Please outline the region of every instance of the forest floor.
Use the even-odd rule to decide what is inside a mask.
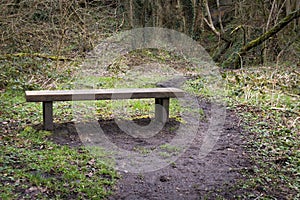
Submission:
[[[245,143],[240,136],[245,133],[240,125],[240,120],[232,110],[227,110],[226,121],[219,139],[210,153],[202,159],[198,159],[199,150],[202,144],[203,136],[209,124],[206,120],[202,120],[196,136],[193,140],[188,150],[183,153],[175,162],[164,168],[150,172],[143,172],[135,173],[119,171],[121,176],[113,190],[113,194],[107,199],[197,199],[201,198],[208,199],[214,199],[221,197],[228,199],[232,199],[243,193],[242,189],[235,188],[240,181],[244,179],[242,171],[252,168],[249,158],[244,150]],[[111,142],[123,149],[132,150],[138,146],[141,149],[151,146],[156,147],[162,144],[168,143],[174,136],[174,131],[179,124],[172,118],[160,132],[153,137],[145,139],[138,138],[134,138],[123,132],[113,120],[99,121],[100,126]],[[61,145],[68,145],[71,147],[83,145],[72,122],[64,124],[57,125],[54,132],[51,136],[51,140]],[[205,115],[209,114],[212,105],[207,100],[199,99],[199,105],[204,111]],[[145,125],[149,123],[150,119],[145,118],[134,121],[140,125]]]
[[[299,125],[297,121],[298,97],[291,95],[298,81],[294,68],[274,69],[278,72],[275,76],[269,68],[250,71],[253,69],[223,72],[230,86],[230,95],[229,104],[226,111],[226,118],[221,135],[211,152],[204,158],[198,159],[199,150],[202,144],[205,131],[210,124],[204,119],[209,118],[212,104],[208,98],[198,95],[198,103],[205,116],[200,118],[200,126],[197,133],[190,146],[177,160],[166,167],[155,171],[134,173],[119,171],[120,178],[112,189],[113,193],[108,199],[219,199],[254,199],[259,197],[287,199],[296,198],[298,181],[297,181],[299,151],[297,150],[298,142],[290,138],[298,138],[297,129]],[[112,119],[99,121],[101,127],[110,141],[122,149],[130,151],[136,151],[138,146],[140,152],[147,151],[147,149],[167,143],[174,137],[174,132],[180,123],[172,117],[170,122],[166,124],[163,130],[153,137],[146,139],[134,138],[123,132]],[[52,139],[58,143],[72,146],[82,145],[77,136],[73,124],[67,123],[57,127]],[[278,88],[269,92],[265,84],[277,80]],[[149,118],[135,119],[136,124],[146,125],[149,123]],[[269,95],[282,94],[282,90],[286,95],[278,95],[276,102],[269,99]],[[284,79],[289,80],[289,89],[283,87]],[[192,85],[198,91],[203,91],[201,84]],[[276,108],[290,106],[280,113]],[[241,95],[245,95],[234,101],[234,95]],[[285,70],[291,71],[290,75]],[[236,77],[242,77],[237,81]]]
[[[33,82],[18,83],[9,89],[3,90],[0,94],[1,112],[0,159],[0,199],[22,199],[26,198],[41,199],[55,198],[60,199],[219,199],[295,199],[299,197],[299,163],[300,159],[299,144],[299,73],[296,66],[289,67],[256,67],[237,70],[221,71],[228,95],[224,97],[226,108],[226,119],[220,136],[212,151],[204,158],[198,159],[199,151],[203,143],[213,102],[208,96],[214,94],[205,87],[205,78],[200,76],[187,80],[190,92],[198,98],[199,111],[203,112],[199,120],[200,124],[195,139],[191,138],[190,146],[178,159],[162,169],[146,172],[135,173],[115,170],[106,159],[110,156],[103,153],[103,160],[95,158],[88,150],[82,142],[75,126],[72,106],[69,102],[54,103],[55,130],[51,132],[43,131],[41,123],[42,109],[41,104],[25,102],[24,89],[40,89],[40,82]],[[115,101],[96,101],[98,124],[112,143],[125,150],[147,154],[147,150],[167,144],[175,136],[174,132],[182,122],[176,116],[176,110],[179,106],[170,102],[171,119],[158,134],[150,138],[134,138],[122,131],[115,122],[112,110],[118,109]],[[144,114],[150,113],[153,103],[133,101],[126,109],[137,124],[144,125],[149,124],[149,118],[137,111],[143,110]],[[37,81],[46,72],[58,82],[52,81],[50,86],[59,89],[70,89],[73,83],[60,69],[47,70],[37,68]],[[101,77],[91,79],[103,88],[112,88],[115,80],[128,81],[126,77]],[[135,65],[148,66],[141,63],[153,62],[160,68],[156,63],[158,56],[145,52],[151,55],[140,60],[134,53],[134,59],[124,58],[127,64],[133,61]],[[180,61],[169,59],[166,52],[162,52],[164,60],[158,60],[176,69],[181,69],[186,64]],[[169,149],[165,146],[168,154],[177,153],[177,149]],[[141,79],[144,87],[145,77],[133,75]],[[131,65],[122,65],[126,71]]]
[[[287,28],[269,41],[269,47],[263,51],[265,59],[261,59],[261,48],[255,48],[241,60],[243,65],[240,69],[233,70],[221,68],[217,70],[220,76],[216,78],[224,82],[222,101],[226,107],[226,119],[220,137],[208,155],[200,159],[198,157],[209,123],[204,119],[209,117],[212,104],[216,92],[214,87],[206,87],[208,82],[216,83],[214,79],[206,79],[211,68],[203,69],[203,74],[194,73],[198,66],[206,66],[205,62],[187,58],[162,49],[144,49],[122,52],[118,57],[98,67],[105,68],[105,73],[95,75],[79,81],[75,77],[79,74],[85,75],[82,70],[91,54],[108,50],[106,42],[103,48],[96,49],[98,42],[130,28],[126,24],[126,15],[119,15],[117,10],[123,10],[123,6],[116,5],[111,1],[84,1],[85,5],[78,1],[37,1],[11,2],[1,4],[2,12],[1,26],[2,34],[0,69],[0,199],[206,199],[300,199],[300,97],[299,42],[293,27]],[[177,160],[158,170],[134,173],[125,171],[119,171],[112,164],[110,152],[100,152],[100,158],[92,154],[88,146],[84,145],[76,128],[76,117],[71,102],[54,102],[54,116],[55,130],[51,132],[42,130],[42,103],[27,103],[24,94],[26,90],[70,90],[90,82],[99,88],[135,87],[137,85],[127,85],[127,81],[139,81],[138,87],[156,87],[161,79],[178,74],[189,77],[184,92],[198,98],[200,109],[187,110],[193,112],[202,112],[200,119],[193,118],[201,123],[195,138],[191,138],[190,147],[179,156]],[[99,119],[99,125],[113,144],[125,150],[145,154],[154,147],[165,148],[164,156],[177,155],[179,149],[164,145],[174,138],[174,132],[183,123],[180,119],[181,105],[170,103],[171,119],[159,133],[150,138],[134,138],[122,131],[115,122],[114,112],[119,105],[112,101],[96,101],[96,113],[92,120]],[[231,34],[233,43],[221,60],[225,59],[241,47],[243,41],[252,40],[262,33],[256,27],[259,21],[263,29],[264,25],[265,10],[272,13],[273,9],[262,6],[264,16],[256,15],[258,21],[246,19],[244,14],[249,12],[249,5],[241,3],[239,12],[246,21],[247,34],[240,34],[241,20],[237,18],[227,24],[226,28]],[[154,112],[154,102],[147,101],[140,103],[135,100],[125,106],[130,119],[141,125],[147,125]],[[201,30],[200,42],[211,54],[223,46],[220,41],[211,31]],[[191,56],[197,51],[191,47]],[[277,17],[281,17],[281,12],[279,8]],[[120,80],[121,84],[116,86],[115,82]],[[148,75],[155,75],[151,81]],[[198,62],[194,67],[192,61]],[[167,35],[170,40],[176,39]],[[90,117],[91,112],[85,113]]]

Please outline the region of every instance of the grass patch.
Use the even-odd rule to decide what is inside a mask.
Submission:
[[[141,154],[146,155],[150,154],[153,150],[152,148],[139,146],[135,146],[133,149],[133,151],[137,152]]]
[[[108,76],[89,76],[75,83],[71,76],[75,69],[67,67],[67,62],[64,67],[58,68],[59,64],[31,58],[21,58],[17,60],[1,61],[4,71],[0,77],[0,89],[5,92],[0,92],[0,125],[2,132],[0,136],[0,159],[1,199],[20,199],[24,198],[47,199],[51,198],[56,199],[66,198],[73,199],[91,199],[104,198],[110,194],[110,189],[115,182],[117,177],[116,173],[105,160],[106,152],[101,153],[103,160],[99,160],[85,148],[72,148],[55,144],[48,140],[49,132],[35,130],[31,126],[41,123],[42,112],[41,103],[25,103],[24,90],[31,89],[70,89],[75,87],[94,88],[147,87],[155,87],[155,83],[164,80],[159,73],[167,77],[174,76],[173,71],[168,71],[172,68],[183,71],[183,74],[189,74],[188,69],[192,70],[192,66],[177,68],[173,65],[185,66],[186,62],[164,51],[148,50],[134,51],[123,57],[108,68]],[[251,157],[253,164],[252,168],[244,172],[246,178],[232,188],[232,193],[243,190],[243,194],[238,194],[236,198],[261,198],[265,199],[300,198],[299,194],[300,182],[300,134],[300,87],[299,68],[290,66],[280,67],[260,67],[237,70],[223,71],[222,75],[226,83],[225,88],[220,85],[211,85],[212,80],[203,76],[188,80],[185,87],[188,92],[210,98],[216,96],[222,96],[227,102],[229,107],[237,112],[243,120],[242,124],[246,131],[245,140],[249,141],[246,149]],[[139,118],[147,116],[154,117],[154,100],[118,100],[116,101],[99,101],[91,102],[86,105],[93,107],[94,113],[88,113],[88,117],[107,119],[114,118],[116,114],[126,119]],[[57,122],[68,122],[73,120],[73,110],[70,102],[54,103],[54,117]],[[161,151],[159,155],[164,158],[168,158],[178,154],[182,150],[174,146],[163,145],[159,147]],[[177,99],[171,99],[170,108],[170,116],[180,121],[179,114],[186,108],[181,108]],[[136,146],[133,150],[148,155],[151,149]],[[165,65],[144,65],[148,67],[135,68],[135,66],[146,64],[151,62],[159,62]],[[195,111],[188,110],[188,112],[200,112],[201,117],[204,116],[203,110]],[[149,77],[146,68],[149,74],[159,74]],[[95,150],[98,156],[100,150]]]
[[[17,58],[2,60],[0,59],[1,72],[0,75],[0,90],[4,89],[21,90],[27,90],[48,89],[59,88],[59,87],[68,89],[70,87],[72,79],[70,78],[72,71],[76,68],[78,63],[76,61],[70,62],[64,62],[44,60],[43,59],[26,57],[25,58],[19,57],[21,58]]]
[[[246,177],[230,189],[226,188],[226,191],[230,190],[234,193],[243,190],[235,197],[243,199],[255,198],[272,199],[287,199],[300,198],[300,178],[300,133],[300,84],[299,69],[295,66],[283,66],[279,67],[257,67],[223,71],[222,75],[226,85],[225,89],[221,89],[223,93],[206,86],[210,81],[202,77],[187,81],[185,86],[188,91],[194,94],[210,98],[216,95],[220,96],[226,101],[229,108],[235,110],[242,120],[241,123],[245,130],[246,134],[242,136],[248,143],[245,149],[249,154],[253,164],[251,169],[241,171]]]
[[[88,101],[76,103],[79,107],[78,108],[81,112],[82,117],[84,115],[86,119],[95,118],[95,117],[106,120],[111,119],[117,117],[124,119],[134,119],[149,117],[154,117],[155,102],[153,98],[149,99],[136,99],[114,100]],[[134,74],[131,80],[130,76],[119,77],[113,76],[94,76],[90,75],[86,76],[80,76],[74,86],[80,88],[88,89],[89,88],[107,89],[116,88],[149,88],[156,87],[154,84],[162,80],[162,77],[157,75],[151,76],[150,77],[146,75],[141,76],[141,74]],[[182,110],[178,100],[171,98],[170,101],[170,117],[180,120],[180,113]],[[62,105],[67,105],[65,104],[59,103]],[[57,117],[62,116],[58,114]]]
[[[233,71],[226,71],[224,74],[228,84],[228,103],[232,108],[236,110],[243,120],[242,124],[247,131],[246,138],[249,141],[247,149],[253,161],[253,168],[252,173],[246,172],[247,182],[241,183],[241,187],[247,191],[243,198],[257,197],[264,198],[285,198],[289,199],[296,198],[300,198],[299,193],[300,183],[299,179],[300,173],[300,134],[300,92],[299,87],[300,83],[299,74],[296,67],[282,66],[281,68],[267,67],[250,68]]]
[[[99,150],[96,157],[89,150],[83,147],[71,148],[67,146],[58,145],[48,140],[51,133],[49,132],[37,130],[32,127],[41,123],[42,112],[41,103],[25,103],[24,90],[16,90],[10,89],[0,93],[0,104],[2,108],[0,118],[0,126],[1,130],[0,141],[0,175],[1,179],[0,196],[1,199],[22,199],[26,198],[43,199],[99,199],[104,198],[111,193],[111,189],[117,178],[117,174],[106,160],[106,152],[101,152],[103,157],[99,158]],[[59,118],[67,121],[72,117],[69,105],[61,103],[55,105],[57,111],[54,116]]]
[[[28,126],[18,134],[13,136],[4,136],[1,145],[1,165],[0,169],[2,186],[1,189],[1,199],[10,198],[27,198],[31,197],[44,199],[53,198],[81,198],[96,199],[103,198],[111,193],[109,188],[113,185],[117,177],[116,173],[109,166],[92,156],[87,149],[82,147],[78,148],[71,148],[67,146],[61,146],[47,140],[47,136],[52,133],[44,131],[38,131]]]
[[[33,124],[41,122],[42,110],[41,104],[35,103],[26,103],[25,100],[25,96],[24,91],[20,90],[14,90],[10,89],[5,92],[0,93],[0,105],[2,109],[0,112],[0,122],[2,122],[2,124],[14,123],[14,126],[20,126],[23,124],[29,123]]]
[[[164,144],[160,146],[160,149],[165,151],[169,153],[177,153],[181,151],[181,147],[174,146],[169,144]]]
[[[154,114],[155,104],[154,99],[136,99],[132,100],[130,99],[128,100],[119,100],[99,101],[95,102],[96,107],[95,114],[98,118],[105,119],[111,119],[115,117],[128,120],[148,117],[153,118],[155,113]],[[170,118],[174,118],[179,120],[180,113],[182,109],[178,103],[178,99],[171,99],[170,102]]]

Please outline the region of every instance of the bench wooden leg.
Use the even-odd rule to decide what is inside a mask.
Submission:
[[[169,98],[156,98],[155,101],[155,116],[156,120],[160,121],[158,122],[162,122],[164,123],[169,121]]]
[[[53,102],[43,102],[43,125],[45,130],[49,130],[49,131],[53,130]]]

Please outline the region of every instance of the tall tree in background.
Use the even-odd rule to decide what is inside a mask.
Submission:
[[[290,0],[261,0],[255,1],[233,0],[129,0],[124,0],[121,5],[123,5],[127,23],[130,28],[150,26],[170,28],[184,33],[206,44],[210,43],[213,48],[209,47],[207,48],[217,63],[222,63],[226,61],[223,66],[232,67],[240,67],[240,64],[237,65],[236,59],[231,58],[238,56],[240,61],[256,64],[275,61],[297,41],[297,35],[299,23],[297,12],[300,7],[300,1]],[[207,40],[211,37],[211,33],[215,35],[215,39]],[[234,63],[230,62],[234,60]],[[289,35],[289,37],[284,36]]]
[[[174,29],[185,33],[189,35],[192,35],[196,24],[199,22],[199,17],[200,15],[196,13],[200,7],[198,6],[199,0],[144,0],[146,1],[138,0],[125,0],[121,2],[121,3],[125,11],[126,20],[131,29],[132,28],[151,26],[162,27]]]

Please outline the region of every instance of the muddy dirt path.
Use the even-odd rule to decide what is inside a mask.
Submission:
[[[213,150],[204,159],[198,160],[199,148],[201,145],[202,130],[207,126],[205,120],[201,125],[197,136],[192,143],[189,149],[174,163],[163,169],[153,172],[134,174],[121,172],[122,178],[118,183],[114,193],[109,199],[197,199],[206,198],[213,199],[218,195],[228,198],[233,198],[233,192],[226,190],[235,183],[241,176],[236,169],[240,169],[249,165],[242,148],[242,141],[240,137],[242,130],[239,126],[239,120],[232,111],[227,111],[227,114],[223,132]],[[208,102],[203,101],[199,104],[207,113],[210,106]]]
[[[119,199],[202,199],[214,199],[219,196],[228,199],[234,199],[234,194],[239,193],[237,187],[234,192],[230,189],[242,176],[238,171],[249,166],[249,162],[245,153],[242,147],[244,142],[241,140],[242,129],[239,125],[239,120],[236,116],[233,111],[227,110],[226,115],[226,121],[224,125],[222,133],[213,150],[207,156],[202,159],[198,159],[199,151],[202,141],[202,134],[209,124],[204,120],[202,121],[196,137],[193,141],[189,149],[182,154],[175,162],[164,168],[156,171],[143,173],[127,173],[120,171],[121,177],[115,187],[112,196],[109,197],[110,200]],[[170,139],[170,126],[174,127],[178,126],[178,122],[171,120],[160,133],[147,141],[130,137],[119,129],[113,120],[111,121],[101,121],[99,122],[106,135],[110,137],[110,140],[121,148],[127,149],[131,149],[137,145],[141,146],[162,144]],[[58,143],[73,146],[82,145],[76,133],[76,130],[73,125],[66,124],[64,125],[59,125],[56,129],[52,139]],[[199,103],[205,114],[209,113],[210,107],[210,103],[204,100],[200,100]],[[147,119],[136,120],[139,124],[148,123]]]

